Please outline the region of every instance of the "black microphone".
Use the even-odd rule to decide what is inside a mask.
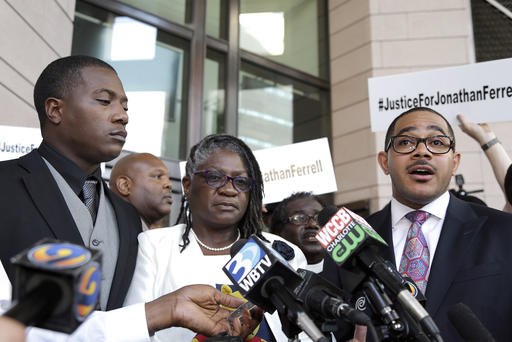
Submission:
[[[243,246],[247,243],[248,239],[243,239],[243,238],[238,240],[231,246],[230,251],[230,255],[232,259],[240,250]]]
[[[100,293],[101,267],[101,252],[65,242],[48,239],[44,239],[32,247],[20,253],[11,259],[15,267],[15,279],[13,285],[13,300],[16,304],[3,314],[24,324],[67,333],[71,333],[93,312],[97,305]]]
[[[354,324],[367,325],[371,319],[367,315],[360,311],[355,309],[346,303],[343,297],[343,293],[333,284],[321,276],[311,271],[303,269],[296,270],[303,279],[303,281],[294,291],[297,297],[304,302],[306,310],[313,315],[325,319],[344,319]]]
[[[269,247],[256,236],[252,235],[240,249],[239,244],[233,246],[232,259],[224,266],[223,270],[237,288],[243,293],[246,298],[266,311],[271,313],[277,310],[281,320],[283,333],[289,338],[294,338],[302,329],[313,341],[324,342],[328,341],[306,312],[291,290],[297,288],[303,280],[282,256]],[[234,251],[239,248],[238,252]]]
[[[387,247],[387,243],[380,236],[363,218],[347,209],[330,206],[325,208],[319,213],[318,221],[321,228],[316,237],[319,242],[338,266],[355,275],[341,280],[344,288],[351,292],[360,286],[369,274],[380,281],[387,290],[391,292],[410,315],[417,320],[425,332],[432,338],[438,341],[442,341],[439,329],[424,307],[415,299],[405,281],[390,263],[383,260],[377,253],[380,248]]]
[[[459,334],[466,342],[494,342],[495,340],[491,334],[468,306],[463,303],[459,303],[449,308],[448,313],[448,318]]]
[[[298,269],[297,272],[303,280],[293,291],[297,298],[304,303],[306,311],[319,320],[323,319],[342,318],[347,320],[355,324],[367,325],[370,319],[367,315],[360,311],[355,309],[346,303],[343,299],[343,293],[332,283],[314,272],[304,269]],[[240,239],[231,247],[230,254],[233,258],[248,240],[246,239]]]
[[[388,325],[395,334],[401,334],[405,328],[397,313],[392,306],[392,302],[391,301],[385,292],[381,290],[379,284],[378,280],[371,278],[363,283],[363,291],[369,301],[371,306],[375,308],[375,310],[381,317],[386,325]]]

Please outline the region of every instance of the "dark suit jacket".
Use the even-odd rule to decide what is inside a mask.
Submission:
[[[30,153],[18,159],[0,162],[0,259],[12,283],[14,279],[14,271],[9,261],[11,257],[42,239],[48,237],[83,245],[81,236],[55,180],[37,150]],[[119,244],[118,259],[107,305],[107,309],[113,309],[121,307],[130,284],[135,266],[138,246],[137,236],[141,231],[140,219],[134,207],[111,192],[104,183],[107,196],[111,202],[115,212],[119,231]]]
[[[430,272],[426,295],[427,299],[426,308],[437,324],[445,341],[464,341],[448,320],[447,313],[450,307],[460,302],[467,304],[487,328],[497,341],[511,341],[512,334],[512,215],[483,206],[462,201],[451,195],[449,204]],[[382,250],[381,256],[395,264],[391,226],[391,208],[389,203],[384,209],[370,216],[367,220],[370,224],[388,243],[389,247]],[[326,263],[324,267],[324,274],[339,285],[343,271],[338,269],[330,257],[326,257]]]

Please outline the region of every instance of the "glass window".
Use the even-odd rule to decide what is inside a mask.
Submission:
[[[204,92],[203,96],[204,100],[202,124],[202,136],[214,133],[220,133],[225,132],[225,108],[224,104],[225,94],[225,55],[209,50],[207,52],[207,58],[205,62],[204,87]]]
[[[178,159],[184,155],[186,136],[181,132],[186,132],[186,111],[183,93],[185,88],[184,77],[188,55],[186,43],[166,33],[159,31],[154,27],[128,17],[119,16],[107,11],[79,2],[76,7],[72,54],[84,54],[94,56],[106,61],[116,69],[129,99],[129,122],[127,127],[128,135],[124,149],[139,152],[148,152],[155,155]]]
[[[247,63],[242,63],[240,77],[238,130],[238,136],[248,144],[254,150],[309,140],[326,136],[330,136],[330,122],[328,92],[316,88]]]
[[[170,21],[182,24],[189,22],[189,11],[187,0],[149,0],[151,1],[143,0],[119,0],[119,1],[134,7],[153,14]]]
[[[227,19],[227,0],[207,0],[206,4],[207,8],[206,15],[206,34],[216,38],[227,39],[226,29]]]
[[[471,9],[475,51],[476,62],[487,61],[512,57],[512,22],[510,18],[505,15],[488,1],[471,0]],[[512,11],[512,1],[502,1],[498,2],[505,10]]]
[[[261,0],[257,1],[249,0],[241,0],[240,27],[240,47],[278,62],[316,76],[327,78],[327,57],[325,49],[326,39],[325,0],[305,0],[301,1],[293,0]]]

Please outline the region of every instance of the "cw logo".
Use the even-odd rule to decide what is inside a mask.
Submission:
[[[101,273],[99,263],[93,262],[87,270],[83,274],[81,278],[78,283],[78,288],[76,302],[77,319],[81,321],[95,308],[99,296],[100,290]]]
[[[356,225],[337,246],[333,249],[332,256],[335,262],[339,263],[343,263],[350,254],[359,244],[363,240],[365,236],[365,231],[358,225]],[[356,231],[357,235],[354,233]]]
[[[29,260],[35,264],[46,268],[53,269],[74,268],[83,265],[89,261],[91,257],[91,253],[86,249],[80,246],[67,243],[52,243],[36,246],[29,251],[27,256]]]

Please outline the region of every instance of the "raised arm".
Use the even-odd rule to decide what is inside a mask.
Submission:
[[[508,169],[512,162],[512,160],[500,142],[498,141],[495,133],[487,123],[482,123],[478,124],[467,120],[463,115],[459,114],[457,117],[460,123],[460,128],[480,145],[484,151],[490,163],[496,178],[504,194],[505,193],[504,184],[505,176]],[[512,212],[512,208],[508,202],[504,209],[505,211]]]

